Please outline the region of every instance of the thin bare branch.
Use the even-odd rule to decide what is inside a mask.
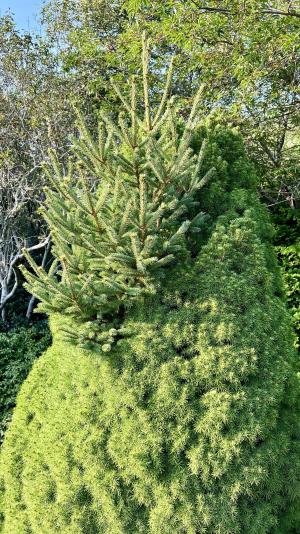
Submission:
[[[13,273],[15,281],[12,289],[6,294],[2,297],[0,307],[0,313],[4,309],[7,303],[14,295],[17,289],[19,284],[18,269],[17,265],[24,259],[24,253],[17,253],[13,258],[10,263],[9,268],[7,275],[3,281],[4,284],[7,288],[9,284]],[[45,240],[37,244],[27,248],[26,251],[29,252],[35,251],[44,248],[49,251],[51,237],[48,235]],[[45,259],[45,252],[44,257]]]
[[[219,13],[227,16],[236,14],[235,11],[225,7],[219,6],[212,6],[202,5],[194,0],[191,0],[192,4],[196,6],[201,12]],[[300,13],[295,8],[291,7],[286,11],[277,8],[267,7],[269,8],[260,10],[260,13],[265,14],[281,16],[286,16],[300,18]]]
[[[287,11],[283,11],[278,9],[273,9],[272,8],[268,9],[262,10],[262,13],[267,14],[281,16],[286,16],[300,18],[300,13],[292,9]]]

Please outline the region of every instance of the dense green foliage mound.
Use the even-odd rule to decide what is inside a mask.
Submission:
[[[22,383],[27,376],[36,358],[45,351],[50,342],[50,333],[45,320],[34,323],[30,326],[24,322],[19,325],[15,325],[11,330],[0,332],[0,441],[2,441],[4,432],[11,418],[11,413],[14,406],[18,391]]]
[[[251,193],[239,189],[228,195],[228,211],[220,216],[210,238],[196,258],[171,270],[161,292],[134,305],[127,313],[125,323],[135,334],[119,341],[107,355],[103,356],[66,344],[61,335],[62,317],[52,317],[54,344],[36,363],[21,391],[12,424],[3,447],[2,462],[4,496],[4,533],[33,534],[128,533],[178,534],[182,533],[239,534],[296,533],[300,530],[299,499],[300,450],[298,365],[293,348],[290,321],[283,302],[280,279],[270,242],[271,229],[264,211]]]

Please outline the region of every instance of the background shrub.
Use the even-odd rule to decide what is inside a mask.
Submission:
[[[14,326],[11,330],[0,332],[0,440],[2,441],[4,433],[11,418],[12,410],[15,405],[16,396],[22,383],[27,376],[35,359],[44,352],[50,342],[50,332],[46,320],[42,320],[30,325],[24,321]]]
[[[280,263],[282,267],[283,277],[288,306],[291,312],[297,335],[297,346],[300,347],[300,269],[300,240],[293,245],[277,247]]]
[[[300,237],[300,210],[296,208],[293,209],[284,207],[275,207],[272,216],[275,226],[276,231],[275,238],[275,243],[278,256],[282,271],[288,306],[291,312],[297,335],[297,346],[300,347]]]

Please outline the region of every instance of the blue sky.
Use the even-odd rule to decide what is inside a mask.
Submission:
[[[39,27],[38,20],[38,15],[43,4],[43,0],[0,0],[0,15],[4,15],[8,9],[15,15],[15,18],[18,28],[27,30],[30,29],[35,29]]]

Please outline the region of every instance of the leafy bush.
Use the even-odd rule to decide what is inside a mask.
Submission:
[[[3,436],[11,417],[12,410],[15,405],[16,396],[22,383],[27,376],[36,358],[45,351],[50,342],[50,334],[47,321],[43,320],[30,325],[24,323],[9,330],[0,332],[0,433],[0,440],[2,441]]]
[[[270,240],[272,231],[265,213],[253,195],[241,190],[231,192],[227,214],[221,216],[208,242],[196,258],[170,271],[161,292],[132,306],[124,321],[132,336],[121,339],[105,357],[71,346],[62,340],[61,329],[67,320],[59,316],[52,317],[54,344],[35,364],[20,393],[12,424],[3,447],[2,466],[4,485],[4,532],[83,534],[101,533],[194,534],[202,532],[229,534],[284,534],[300,532],[299,497],[300,450],[298,361],[293,346],[290,319],[282,300],[281,280]]]
[[[282,270],[284,283],[288,306],[292,314],[293,319],[298,339],[297,342],[297,346],[300,347],[300,240],[294,244],[289,246],[278,246],[277,249]]]
[[[300,242],[299,238],[300,234],[300,210],[284,207],[278,207],[273,212],[272,217],[275,224],[276,233],[275,238],[275,242],[283,277],[288,306],[291,312],[297,335],[297,346],[300,347]]]

